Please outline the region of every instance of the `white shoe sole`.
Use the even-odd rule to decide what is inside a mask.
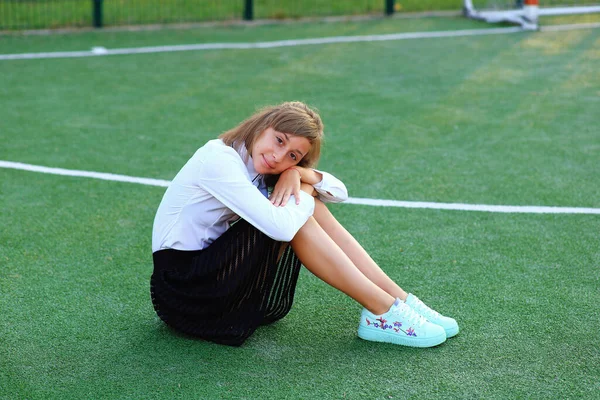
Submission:
[[[364,340],[396,344],[406,346],[424,348],[436,346],[446,341],[447,336],[445,331],[442,331],[439,335],[423,338],[420,337],[406,336],[395,333],[382,331],[381,329],[368,327],[361,325],[358,330],[358,336]]]

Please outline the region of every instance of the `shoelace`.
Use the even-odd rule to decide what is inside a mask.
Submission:
[[[436,311],[430,308],[426,305],[419,299],[415,298],[414,304],[412,308],[413,308],[419,313],[423,315],[426,317],[435,318],[439,318],[440,314]]]
[[[426,322],[425,318],[405,303],[402,303],[395,307],[394,312],[396,314],[407,319],[408,322],[416,325],[421,326]]]

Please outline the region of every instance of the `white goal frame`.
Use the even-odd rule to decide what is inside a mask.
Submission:
[[[477,10],[473,5],[472,0],[463,0],[463,12],[466,17],[485,21],[490,23],[507,22],[518,24],[524,29],[529,30],[536,30],[539,28],[538,23],[538,16],[564,15],[575,14],[600,13],[600,6],[585,6],[540,8],[537,0],[525,0],[522,8],[515,8],[511,10]]]

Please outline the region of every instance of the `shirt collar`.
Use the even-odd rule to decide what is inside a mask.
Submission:
[[[246,160],[246,167],[249,175],[252,182],[267,199],[269,197],[268,188],[264,180],[264,176],[258,174],[254,167],[253,160],[249,154],[244,144],[236,147],[235,143],[232,147],[238,152],[242,160]]]
[[[252,157],[248,153],[246,147],[243,142],[238,146],[236,142],[232,146],[238,153],[240,155],[241,159],[245,161],[249,176],[254,180],[258,174],[255,169],[254,166]]]

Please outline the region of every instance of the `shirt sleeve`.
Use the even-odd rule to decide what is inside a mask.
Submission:
[[[314,212],[314,199],[304,191],[300,193],[300,204],[297,205],[293,196],[284,207],[275,207],[250,181],[247,170],[240,157],[234,150],[227,148],[204,158],[200,162],[198,181],[199,186],[201,187],[242,218],[273,239],[280,241],[289,242]]]
[[[331,174],[326,172],[314,169],[318,173],[322,174],[322,181],[313,185],[318,194],[318,198],[323,202],[336,203],[342,202],[348,199],[348,193],[344,183]]]

